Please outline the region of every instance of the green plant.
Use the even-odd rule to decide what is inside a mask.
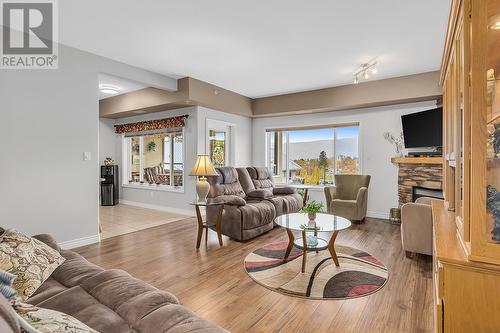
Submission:
[[[150,141],[147,146],[148,151],[156,151],[157,144],[153,141]]]
[[[302,208],[300,212],[303,213],[319,213],[324,206],[323,203],[313,200]]]

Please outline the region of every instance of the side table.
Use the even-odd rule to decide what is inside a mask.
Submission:
[[[195,206],[197,218],[198,226],[197,238],[196,249],[200,248],[201,239],[203,234],[203,230],[206,229],[205,240],[208,244],[208,230],[210,226],[213,226],[213,224],[209,224],[209,221],[204,221],[201,214],[200,207],[219,206],[215,223],[215,230],[218,237],[219,245],[222,246],[223,244],[221,232],[221,225],[222,215],[224,208],[224,203],[219,203],[197,202],[192,202],[191,205]]]

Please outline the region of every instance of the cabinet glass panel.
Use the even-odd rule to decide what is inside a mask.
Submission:
[[[487,36],[487,45],[486,62],[487,70],[485,74],[486,84],[486,107],[488,140],[487,147],[487,199],[488,221],[486,228],[488,242],[496,243],[500,243],[500,137],[500,1],[496,0],[490,0],[488,5]]]

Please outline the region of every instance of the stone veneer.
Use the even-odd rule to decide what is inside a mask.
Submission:
[[[404,203],[412,202],[413,196],[413,187],[415,186],[433,189],[442,189],[442,164],[413,164],[399,163],[398,182],[398,188],[399,204],[400,208]]]

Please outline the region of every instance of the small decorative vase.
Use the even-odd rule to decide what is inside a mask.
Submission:
[[[307,247],[309,248],[313,248],[317,246],[318,244],[318,240],[316,236],[312,235],[307,235],[306,237]]]
[[[314,221],[316,218],[316,213],[308,213],[309,222],[310,221]]]

